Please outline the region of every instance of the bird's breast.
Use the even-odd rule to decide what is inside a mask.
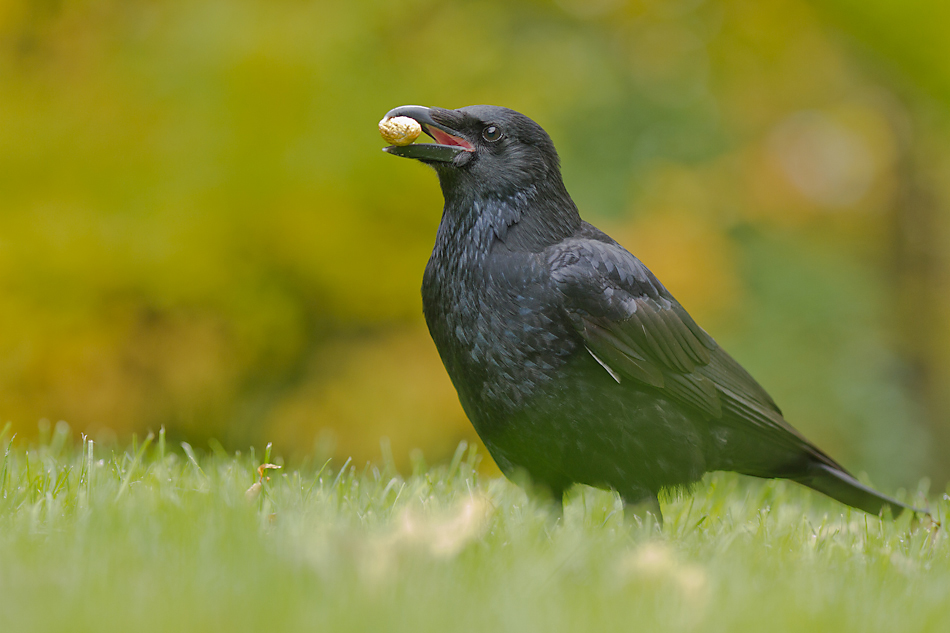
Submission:
[[[511,254],[498,249],[493,253],[440,253],[437,249],[428,263],[423,283],[423,306],[428,327],[447,370],[469,415],[478,426],[478,417],[487,423],[526,406],[538,390],[554,379],[557,371],[578,348],[577,336],[566,322],[550,292],[543,270],[530,254]]]

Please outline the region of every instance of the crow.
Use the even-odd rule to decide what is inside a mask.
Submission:
[[[626,505],[650,512],[661,522],[658,493],[691,488],[708,471],[727,470],[758,477],[790,479],[873,515],[919,510],[869,488],[791,426],[769,394],[700,327],[646,266],[607,235],[582,219],[562,180],[558,155],[548,134],[530,118],[504,107],[477,105],[454,110],[409,105],[392,109],[382,121],[398,117],[412,118],[436,142],[386,147],[383,151],[429,164],[437,172],[445,203],[434,247],[423,276],[422,297],[427,326],[468,418],[503,473],[510,478],[523,471],[560,501],[567,488],[578,483],[617,491]]]

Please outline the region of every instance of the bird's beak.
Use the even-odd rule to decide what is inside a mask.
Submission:
[[[411,105],[397,107],[391,110],[385,115],[383,121],[396,117],[409,117],[418,122],[424,132],[434,139],[437,143],[420,143],[401,146],[388,146],[382,150],[397,156],[416,159],[426,162],[451,162],[464,153],[472,153],[476,150],[471,143],[463,138],[460,132],[440,123],[433,119],[433,113],[448,112],[440,109]]]

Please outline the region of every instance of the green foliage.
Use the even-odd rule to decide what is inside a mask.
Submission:
[[[429,470],[418,460],[412,476],[400,477],[390,461],[379,467],[315,462],[258,472],[260,462],[277,461],[269,452],[231,455],[170,446],[164,435],[115,452],[87,441],[75,446],[63,424],[40,444],[27,446],[3,433],[0,474],[0,629],[7,631],[260,631],[264,630],[511,631],[645,630],[656,631],[942,631],[950,614],[950,541],[945,530],[912,523],[909,517],[883,521],[845,508],[793,484],[755,482],[735,476],[711,476],[691,495],[663,503],[665,526],[627,516],[616,496],[584,487],[575,490],[560,517],[549,503],[530,497],[508,481],[478,475],[479,454],[461,444],[449,464]],[[950,508],[945,497],[933,505],[942,519]]]

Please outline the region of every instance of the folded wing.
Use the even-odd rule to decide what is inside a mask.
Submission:
[[[784,420],[778,407],[764,389],[709,336],[640,261],[602,233],[600,238],[577,238],[560,243],[547,254],[552,282],[563,298],[563,307],[591,353],[614,372],[620,380],[631,380],[658,389],[674,400],[693,408],[713,425],[736,430],[745,436],[787,450],[792,454],[805,453],[837,468],[841,467],[811,444]]]

